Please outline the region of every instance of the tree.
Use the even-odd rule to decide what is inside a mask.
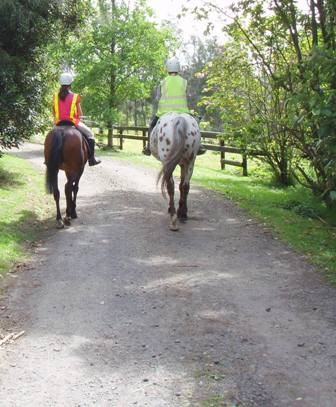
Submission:
[[[109,129],[120,117],[120,112],[124,104],[129,101],[139,101],[149,98],[153,88],[158,82],[163,73],[164,61],[173,42],[173,37],[168,29],[159,29],[154,23],[150,21],[151,11],[143,1],[137,2],[133,9],[123,2],[99,0],[97,12],[82,38],[72,42],[69,47],[71,51],[65,58],[76,73],[74,88],[79,90],[83,95],[83,105],[84,111],[95,119],[104,123]]]
[[[18,145],[22,140],[27,139],[41,126],[40,113],[43,108],[43,101],[45,94],[45,87],[48,83],[48,77],[45,69],[46,63],[43,54],[44,47],[50,42],[65,35],[83,21],[88,4],[88,0],[82,0],[75,2],[68,0],[60,2],[55,0],[29,0],[25,2],[17,0],[3,0],[0,4],[0,86],[2,90],[0,94],[0,148],[10,148]]]
[[[183,45],[184,50],[185,62],[182,75],[188,80],[188,104],[192,111],[197,112],[198,116],[202,117],[202,121],[210,121],[213,126],[217,129],[220,127],[219,116],[216,112],[212,112],[211,117],[207,117],[209,112],[206,111],[204,105],[199,104],[204,90],[207,79],[207,71],[204,69],[207,63],[212,61],[220,51],[220,49],[215,38],[210,38],[203,40],[195,36],[191,36],[190,40]]]
[[[336,75],[335,71],[336,59],[336,36],[335,32],[336,12],[336,4],[334,0],[309,0],[310,10],[306,14],[298,9],[294,0],[244,0],[231,8],[235,15],[227,34],[232,35],[233,30],[240,33],[240,42],[244,42],[249,49],[249,57],[256,67],[260,78],[268,79],[264,82],[268,89],[268,101],[265,105],[268,111],[273,111],[273,122],[286,137],[288,146],[282,146],[276,141],[277,148],[289,148],[300,158],[296,163],[296,178],[309,188],[325,202],[328,207],[336,207]],[[225,14],[225,11],[208,2],[208,7]],[[278,113],[274,110],[276,99],[280,102]]]

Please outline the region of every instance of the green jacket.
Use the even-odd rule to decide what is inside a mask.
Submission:
[[[161,96],[158,107],[157,116],[160,116],[166,113],[171,112],[176,112],[189,113],[187,102],[186,91],[187,85],[187,81],[178,75],[168,75],[161,83]]]

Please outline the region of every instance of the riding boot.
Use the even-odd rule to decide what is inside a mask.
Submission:
[[[87,139],[89,146],[89,158],[88,160],[89,166],[93,166],[98,164],[102,162],[101,161],[96,159],[94,155],[95,144],[95,140],[92,138],[87,138]]]
[[[151,152],[149,144],[147,144],[142,151],[143,154],[147,156],[150,156],[151,154]]]
[[[159,119],[159,117],[155,115],[152,120],[149,127],[148,132],[148,140],[147,144],[142,151],[143,154],[149,156],[151,155],[150,144],[150,136],[152,131],[156,125]]]
[[[150,144],[150,134],[152,130],[151,127],[148,132],[148,140],[146,146],[143,148],[142,153],[147,156],[150,156],[151,155]]]

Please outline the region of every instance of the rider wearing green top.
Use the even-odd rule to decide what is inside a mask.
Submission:
[[[160,97],[156,96],[159,100],[157,112],[151,121],[148,133],[150,135],[158,120],[163,114],[171,112],[186,113],[190,114],[187,102],[187,81],[178,74],[180,70],[180,66],[179,61],[175,58],[167,60],[166,67],[168,74],[168,76],[161,82],[159,91],[160,93]],[[151,155],[149,140],[147,145],[142,152],[146,155]],[[197,155],[203,154],[206,152],[205,148],[201,145]]]

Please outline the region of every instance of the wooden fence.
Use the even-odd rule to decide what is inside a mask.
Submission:
[[[225,169],[226,165],[241,167],[243,170],[243,176],[248,176],[247,161],[247,155],[259,156],[263,155],[262,152],[254,151],[226,145],[224,140],[218,137],[223,133],[208,131],[201,131],[202,143],[207,150],[220,152],[220,163],[221,169]],[[107,142],[107,146],[112,148],[114,146],[113,139],[119,139],[119,149],[122,150],[124,141],[126,139],[143,141],[142,142],[144,148],[148,139],[148,127],[136,126],[113,126],[113,128],[108,130]],[[241,156],[241,160],[238,161],[226,159],[226,153],[233,153]],[[101,128],[98,137],[103,133]]]

